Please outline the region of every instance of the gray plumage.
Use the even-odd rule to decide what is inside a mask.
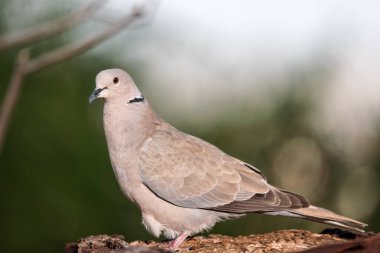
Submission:
[[[216,147],[198,138],[179,131],[156,115],[150,105],[144,98],[129,75],[121,69],[109,69],[99,73],[96,78],[96,89],[90,98],[90,102],[98,97],[104,97],[104,127],[112,166],[123,193],[141,209],[143,221],[146,227],[153,235],[158,236],[162,233],[169,238],[175,238],[181,235],[181,240],[177,239],[175,249],[187,235],[191,235],[210,228],[218,221],[238,217],[247,213],[254,212],[303,218],[318,222],[326,223],[358,231],[367,224],[336,214],[328,210],[310,205],[307,199],[297,194],[282,190],[270,185],[264,175],[255,167],[228,155]]]

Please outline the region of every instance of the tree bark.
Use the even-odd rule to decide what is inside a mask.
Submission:
[[[376,235],[358,235],[337,229],[330,229],[324,233],[318,234],[303,230],[283,230],[265,234],[232,237],[221,235],[198,236],[187,239],[180,247],[177,252],[207,253],[222,252],[241,253],[239,252],[250,253],[256,252],[275,253],[297,252],[310,253],[341,253],[345,252],[356,253],[371,253],[380,252],[380,234]],[[128,243],[123,240],[123,236],[118,236],[98,235],[81,239],[76,243],[70,243],[66,244],[66,253],[111,253],[141,252],[148,253],[168,252],[168,242],[142,241],[136,241]]]

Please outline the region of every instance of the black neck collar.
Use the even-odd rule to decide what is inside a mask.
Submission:
[[[143,101],[145,100],[143,96],[141,95],[140,97],[136,97],[128,101],[128,104],[135,103],[145,102]]]

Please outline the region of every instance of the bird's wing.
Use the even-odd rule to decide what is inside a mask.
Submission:
[[[200,208],[237,213],[270,210],[278,210],[279,206],[290,207],[299,204],[298,198],[296,201],[283,192],[269,185],[260,171],[248,164],[229,156],[214,146],[200,139],[181,132],[173,128],[158,130],[149,138],[141,148],[139,168],[143,183],[157,196],[175,205],[190,208]]]

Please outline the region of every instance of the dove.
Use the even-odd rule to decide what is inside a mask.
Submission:
[[[123,194],[140,208],[144,225],[149,232],[158,238],[161,234],[172,240],[169,245],[170,250],[176,250],[187,237],[211,228],[219,221],[240,217],[249,213],[257,213],[301,218],[360,232],[367,224],[342,216],[323,208],[314,206],[303,196],[272,186],[262,172],[253,166],[229,155],[208,142],[180,131],[159,117],[137,87],[129,74],[121,69],[108,69],[99,72],[96,78],[96,87],[89,99],[90,103],[99,98],[104,99],[103,123],[110,159],[114,173]]]

